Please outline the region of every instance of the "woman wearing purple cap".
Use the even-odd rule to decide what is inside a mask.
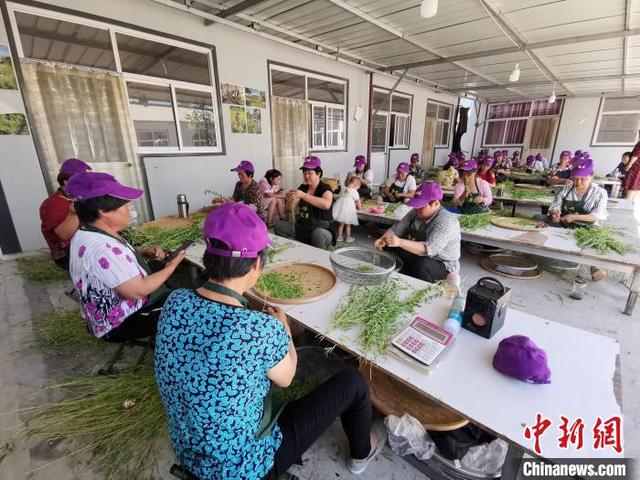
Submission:
[[[595,225],[607,218],[607,193],[603,188],[592,182],[594,171],[593,160],[587,159],[574,165],[572,172],[572,183],[567,185],[556,195],[549,208],[548,216],[540,216],[533,217],[542,222],[537,226],[544,227],[549,225],[569,228],[574,228]]]
[[[460,244],[461,238],[459,222],[454,214],[441,207],[441,201],[444,195],[441,188],[436,182],[426,182],[419,187],[414,197],[408,201],[407,205],[414,208],[399,222],[391,228],[381,237],[375,241],[374,246],[380,250],[386,247],[397,248],[403,263],[402,273],[430,282],[445,280],[451,273],[458,277],[459,272]]]
[[[385,201],[394,203],[407,201],[414,196],[417,186],[414,177],[410,175],[410,165],[405,162],[401,162],[397,168],[395,176],[388,179],[387,184],[383,189],[383,196]]]
[[[151,247],[139,252],[118,233],[130,223],[129,202],[141,198],[143,191],[121,185],[113,176],[105,173],[81,173],[73,176],[66,184],[67,193],[75,198],[75,208],[79,219],[83,226],[75,233],[70,246],[70,274],[81,301],[81,313],[93,335],[109,342],[119,342],[151,336],[155,333],[160,309],[169,292],[164,283],[184,258],[184,252],[180,252],[171,260],[167,261],[162,269],[154,273],[144,257],[160,261],[165,260],[165,253],[158,247]]]
[[[461,213],[468,214],[485,213],[489,211],[489,206],[493,201],[492,193],[490,184],[477,176],[477,161],[473,158],[461,164],[460,168],[463,173],[461,178],[456,184],[454,188],[454,193],[453,204],[458,207]]]
[[[487,157],[484,161],[480,166],[477,174],[479,178],[487,182],[492,186],[496,184],[496,178],[495,173],[493,169],[494,163],[494,159],[491,157]]]
[[[512,162],[512,168],[519,168],[523,166],[524,166],[522,160],[521,156],[521,152],[519,150],[515,150],[512,155],[511,164]]]
[[[320,159],[316,156],[308,156],[301,168],[305,182],[299,186],[297,190],[292,190],[287,193],[286,199],[288,211],[294,211],[297,207],[298,211],[295,217],[295,225],[285,221],[279,221],[274,225],[274,230],[277,235],[295,239],[303,243],[309,244],[322,249],[327,249],[334,241],[333,234],[331,230],[333,194],[331,187],[322,181],[323,172]]]
[[[413,153],[410,158],[410,169],[409,174],[415,179],[416,183],[421,183],[426,179],[426,174],[423,167],[421,163],[420,156],[418,153]]]
[[[361,473],[384,447],[383,431],[372,425],[372,411],[367,383],[357,369],[349,368],[330,378],[315,390],[293,402],[282,406],[271,393],[272,384],[285,388],[291,384],[297,368],[297,354],[286,315],[279,307],[269,307],[264,311],[252,309],[243,294],[255,285],[267,260],[270,241],[265,225],[252,210],[241,204],[227,203],[208,215],[203,230],[206,247],[203,259],[208,281],[198,290],[178,289],[169,296],[161,315],[155,349],[155,372],[160,393],[167,413],[174,451],[183,468],[200,480],[276,479],[298,460],[311,444],[340,416],[348,441],[350,457],[346,465],[352,473]]]
[[[541,154],[531,155],[527,156],[525,167],[526,172],[530,173],[537,172],[544,172],[544,166],[541,160]]]
[[[243,203],[253,207],[263,221],[267,220],[265,211],[263,207],[263,191],[253,177],[255,170],[253,165],[250,161],[242,160],[241,163],[230,171],[237,172],[238,177],[232,197],[233,201]]]
[[[353,176],[357,176],[360,180],[361,185],[358,191],[358,193],[361,199],[367,199],[371,198],[371,185],[373,182],[373,172],[371,168],[367,168],[367,161],[365,155],[359,155],[355,157],[354,171],[348,173],[345,182],[345,186],[349,185]]]
[[[461,162],[457,154],[451,153],[449,156],[449,160],[437,174],[435,180],[435,182],[444,188],[452,188],[459,178],[459,174],[457,169]]]
[[[73,205],[73,200],[65,193],[65,184],[70,177],[77,173],[90,172],[92,167],[77,158],[70,158],[62,163],[57,179],[59,186],[56,192],[43,201],[39,210],[41,222],[41,231],[50,250],[51,257],[57,266],[65,270],[69,270],[69,245],[73,236],[80,224]]]
[[[565,149],[560,156],[559,163],[551,168],[548,174],[547,183],[550,185],[568,185],[572,183],[571,178],[573,168],[572,165],[571,152]]]

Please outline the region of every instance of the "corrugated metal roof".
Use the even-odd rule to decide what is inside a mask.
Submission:
[[[623,31],[640,27],[640,0],[440,0],[438,15],[428,20],[419,16],[420,0],[264,0],[226,19],[246,25],[256,25],[269,34],[310,46],[319,45],[341,50],[340,57],[367,63],[375,68],[400,71],[410,63],[409,75],[460,93],[473,91],[489,100],[548,95],[555,86],[556,94],[579,95],[598,93],[640,93],[640,79],[636,82],[633,75],[640,75],[640,38]],[[238,4],[241,0],[195,0],[192,7],[214,14]],[[517,62],[521,71],[519,82],[511,83],[507,79]],[[632,76],[621,82],[624,73]],[[572,37],[582,37],[578,43]],[[538,47],[538,42],[550,42]]]

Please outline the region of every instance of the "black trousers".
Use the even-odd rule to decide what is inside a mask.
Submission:
[[[275,455],[274,468],[263,478],[270,480],[274,480],[287,471],[331,424],[339,416],[349,443],[351,457],[355,459],[365,459],[371,451],[370,437],[372,410],[367,382],[355,368],[348,368],[335,375],[309,394],[286,406],[278,420],[278,424],[283,434],[283,440]]]
[[[157,325],[162,308],[168,296],[168,294],[160,298],[150,305],[146,305],[140,310],[125,319],[121,325],[105,334],[102,338],[106,342],[120,343],[132,340],[149,337],[156,334],[157,330]]]
[[[401,257],[404,263],[403,267],[400,273],[431,283],[441,280],[445,280],[449,272],[447,270],[443,262],[427,256],[421,256],[410,254],[407,252],[401,252]]]

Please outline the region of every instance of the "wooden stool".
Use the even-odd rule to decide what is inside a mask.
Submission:
[[[376,409],[385,415],[393,415],[400,417],[406,413],[417,419],[426,430],[437,431],[451,431],[467,425],[469,421],[455,412],[432,401],[419,392],[383,372],[370,364],[361,363],[359,369],[369,384],[371,400]]]

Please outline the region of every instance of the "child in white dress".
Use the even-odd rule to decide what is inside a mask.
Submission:
[[[343,239],[343,229],[347,237],[343,240],[348,243],[352,243],[355,239],[351,237],[351,225],[358,225],[358,221],[357,210],[361,210],[362,206],[358,190],[361,186],[361,182],[360,178],[353,176],[350,180],[347,186],[333,206],[333,219],[339,223],[337,241],[342,243]]]

